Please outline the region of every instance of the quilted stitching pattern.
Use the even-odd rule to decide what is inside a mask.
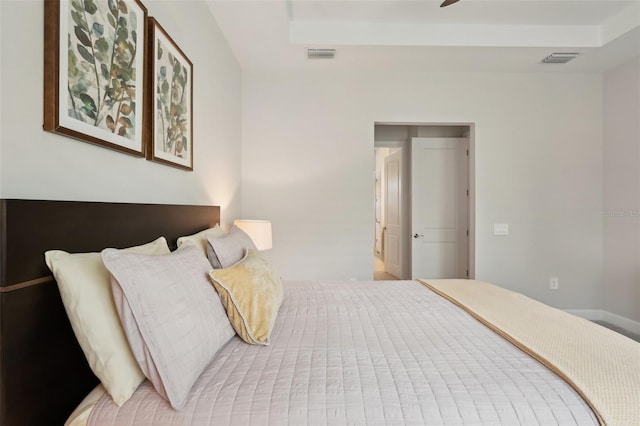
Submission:
[[[145,381],[125,405],[119,408],[107,397],[103,397],[90,417],[90,425],[244,425],[323,424],[508,425],[596,425],[595,416],[573,389],[545,367],[478,322],[466,313],[415,281],[389,282],[284,282],[285,300],[280,310],[269,346],[251,346],[234,337],[220,352],[195,384],[184,409],[175,412]]]
[[[442,293],[469,312],[477,314],[480,318],[517,342],[524,348],[573,382],[600,415],[604,424],[640,426],[640,344],[622,335],[588,321],[543,304],[518,293],[485,282],[464,280],[429,280],[424,282],[431,288]]]

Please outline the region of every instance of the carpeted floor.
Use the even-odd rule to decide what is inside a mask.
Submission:
[[[631,332],[604,321],[593,321],[593,322],[610,329],[626,336],[636,341],[640,342],[640,335]]]

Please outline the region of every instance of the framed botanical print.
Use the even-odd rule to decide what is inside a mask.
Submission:
[[[44,81],[44,129],[138,156],[144,156],[146,148],[143,123],[145,112],[144,80],[146,76],[145,46],[147,10],[138,0],[45,0]]]
[[[150,117],[149,135],[147,149],[147,159],[191,171],[193,170],[193,104],[192,100],[193,90],[193,64],[155,19],[150,17],[148,23],[149,80],[151,87],[149,94],[152,100],[148,113]]]

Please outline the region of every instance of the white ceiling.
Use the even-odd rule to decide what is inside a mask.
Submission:
[[[244,70],[257,71],[276,69],[363,70],[383,70],[454,72],[476,71],[485,72],[601,72],[640,55],[640,0],[623,1],[603,0],[506,0],[500,1],[478,0],[464,0],[445,8],[439,8],[440,0],[329,0],[321,1],[299,0],[212,0],[208,4]],[[539,62],[551,52],[581,51],[582,55],[567,65],[544,65]],[[337,48],[335,60],[306,60],[307,47]]]

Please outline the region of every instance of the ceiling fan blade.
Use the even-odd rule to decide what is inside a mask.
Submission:
[[[460,0],[446,0],[439,6],[441,7],[445,7],[455,3],[459,1]]]

